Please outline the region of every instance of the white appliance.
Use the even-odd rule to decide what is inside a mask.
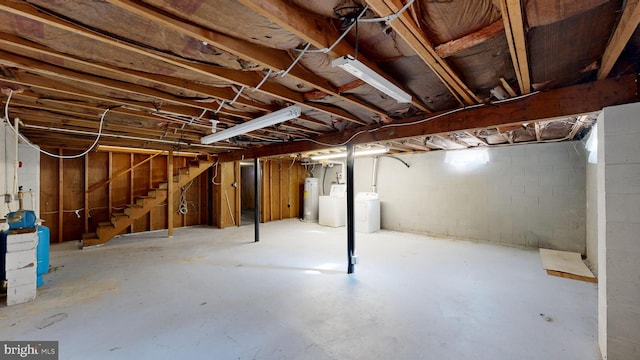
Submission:
[[[346,226],[346,184],[333,184],[331,188],[329,196],[319,196],[319,224],[322,225],[334,227]]]
[[[377,193],[371,192],[361,192],[356,195],[355,200],[354,212],[355,222],[355,231],[362,233],[371,233],[380,230],[380,201]]]
[[[319,187],[319,178],[306,178],[304,183],[303,206],[303,221],[308,222],[314,222],[318,221],[318,209]]]

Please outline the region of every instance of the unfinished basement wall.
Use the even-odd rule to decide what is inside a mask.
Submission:
[[[397,156],[410,165],[409,169],[398,160],[388,157],[380,157],[377,186],[381,201],[381,228],[505,244],[547,248],[585,253],[585,147],[579,142],[563,142],[490,148],[486,149],[489,161],[485,164],[473,165],[463,158],[451,159],[449,154],[464,154],[475,150],[420,153]],[[356,192],[371,191],[372,170],[373,158],[362,158],[355,161],[356,182],[355,187]],[[327,178],[334,178],[332,174],[327,174]]]
[[[51,230],[51,242],[75,241],[81,239],[83,233],[94,232],[100,222],[109,222],[112,213],[122,211],[126,205],[134,203],[137,197],[146,195],[150,189],[167,180],[167,155],[161,155],[99,151],[91,152],[82,158],[62,160],[44,155],[40,155],[40,195],[41,211],[40,216]],[[203,224],[201,215],[203,198],[201,182],[207,182],[207,171],[183,189],[178,189],[171,198],[176,212],[173,217],[173,226],[178,227]],[[168,229],[167,203],[164,203],[140,218],[122,233],[129,233]],[[174,156],[174,171],[187,166],[188,157]],[[78,154],[77,150],[46,149],[50,152],[65,155]],[[182,213],[178,212],[181,204],[184,204]]]
[[[637,138],[640,134],[640,123],[638,119],[640,104],[633,104],[604,108],[598,119],[597,197],[598,205],[598,276],[598,320],[599,344],[604,359],[640,359],[640,313],[639,309],[640,301],[640,241],[638,235],[640,231],[640,143]]]

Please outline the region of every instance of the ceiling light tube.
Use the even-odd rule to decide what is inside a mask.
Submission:
[[[339,67],[391,97],[399,103],[407,103],[411,102],[411,95],[401,89],[397,86],[356,59],[349,55],[345,55],[332,61],[332,67]]]
[[[374,148],[376,149],[356,150],[354,156],[356,157],[383,154],[388,152],[390,150],[387,148]],[[343,151],[343,152],[325,154],[321,154],[313,156],[311,156],[311,160],[317,161],[322,160],[326,160],[342,158],[346,157],[347,153]]]
[[[301,107],[294,105],[268,114],[250,121],[236,125],[221,131],[202,137],[200,142],[203,144],[209,144],[227,139],[244,134],[289,120],[299,117],[301,114]]]

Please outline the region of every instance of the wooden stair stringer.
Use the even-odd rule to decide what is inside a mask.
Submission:
[[[94,247],[103,245],[130,226],[137,220],[148,213],[154,208],[170,198],[168,192],[166,182],[160,184],[158,188],[149,189],[148,195],[137,198],[134,204],[126,206],[124,214],[112,214],[110,223],[100,224],[96,229],[95,233],[83,234],[82,244],[82,248]],[[173,176],[174,186],[172,195],[178,191],[196,178],[215,163],[208,159],[198,161],[197,166],[192,163],[183,168],[178,169],[177,174]]]

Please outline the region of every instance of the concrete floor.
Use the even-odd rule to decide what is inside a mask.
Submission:
[[[284,220],[261,225],[261,243],[253,243],[253,226],[219,230],[197,227],[176,230],[173,239],[161,232],[122,237],[101,248],[81,251],[72,244],[53,245],[51,257],[52,272],[48,274],[35,302],[0,309],[0,340],[59,340],[61,359],[479,359],[599,359],[596,341],[596,285],[549,276],[541,268],[538,251],[384,231],[367,235],[357,233],[356,242],[361,261],[353,275],[346,275],[346,231],[293,220]]]

